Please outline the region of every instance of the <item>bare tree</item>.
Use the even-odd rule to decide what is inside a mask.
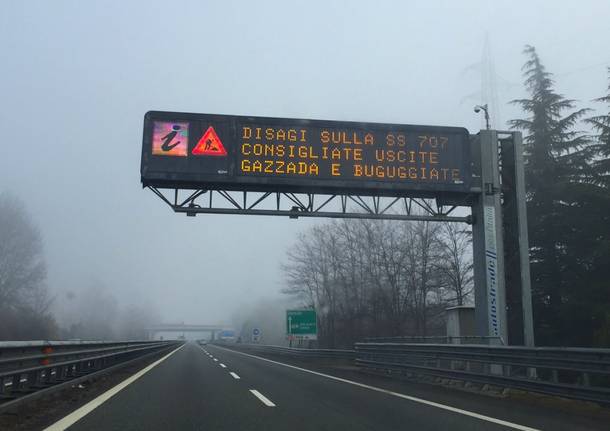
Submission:
[[[161,318],[160,314],[156,308],[150,304],[146,303],[135,305],[131,305],[121,309],[119,313],[118,323],[116,333],[118,339],[127,340],[142,340],[147,338],[147,328],[161,322]]]
[[[336,310],[336,290],[333,265],[337,265],[333,257],[334,251],[333,245],[335,239],[328,237],[328,230],[321,227],[315,227],[306,235],[300,235],[298,243],[287,252],[289,263],[283,267],[287,275],[288,285],[284,292],[295,296],[301,300],[305,305],[315,307],[321,324],[319,328],[323,336],[327,338],[330,345],[334,346]]]
[[[6,307],[20,306],[28,294],[42,286],[46,277],[46,270],[43,253],[41,235],[30,219],[22,202],[15,197],[4,192],[0,197],[0,304]]]
[[[443,223],[439,237],[440,255],[435,267],[439,274],[441,286],[444,291],[448,293],[447,301],[459,305],[463,305],[468,301],[473,289],[473,269],[471,239],[470,231],[466,230],[464,226],[453,223]]]
[[[64,308],[61,313],[61,321],[64,328],[64,337],[69,338],[76,338],[92,340],[113,340],[118,338],[118,326],[120,318],[119,302],[115,297],[100,280],[94,279],[85,287],[79,289],[78,293],[71,292],[72,299]]]
[[[49,312],[50,300],[45,284],[46,272],[41,234],[30,218],[22,202],[14,196],[5,192],[0,195],[0,313],[2,317],[2,323],[0,331],[0,338],[9,339],[47,338],[55,332],[55,324]]]
[[[407,283],[407,288],[411,290],[413,299],[412,304],[416,334],[424,336],[428,334],[428,307],[433,290],[438,287],[438,280],[435,276],[434,266],[435,262],[438,257],[438,239],[439,225],[426,221],[411,222],[408,232],[408,242],[409,246],[408,261],[406,271],[408,272]]]

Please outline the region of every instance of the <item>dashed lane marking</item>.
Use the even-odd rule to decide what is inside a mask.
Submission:
[[[270,400],[262,394],[256,390],[254,389],[250,389],[250,392],[254,395],[264,404],[269,407],[275,407],[276,405]]]

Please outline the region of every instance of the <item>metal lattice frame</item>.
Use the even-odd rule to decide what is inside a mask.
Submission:
[[[394,197],[390,198],[385,197],[335,194],[330,195],[311,193],[260,192],[246,191],[206,190],[160,189],[149,185],[150,189],[176,212],[192,216],[199,214],[227,214],[287,216],[291,218],[311,217],[402,220],[457,222],[472,223],[472,216],[451,216],[458,206],[443,206],[423,198]],[[333,210],[329,207],[338,202],[338,210]]]

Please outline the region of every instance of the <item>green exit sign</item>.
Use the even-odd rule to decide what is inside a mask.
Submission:
[[[317,339],[317,322],[316,311],[312,309],[308,309],[304,310],[286,310],[286,332],[289,337],[312,339],[312,340]]]

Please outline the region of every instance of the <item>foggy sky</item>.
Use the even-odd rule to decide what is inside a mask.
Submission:
[[[465,97],[481,90],[478,67],[487,33],[496,65],[502,122],[520,114],[505,102],[525,95],[522,84],[523,45],[534,44],[547,68],[554,73],[559,92],[582,101],[579,107],[596,106],[588,101],[603,94],[607,86],[605,66],[610,65],[609,1],[353,1],[333,2],[241,1],[3,1],[0,14],[0,129],[0,191],[8,190],[20,196],[42,231],[49,270],[48,285],[61,304],[67,291],[76,292],[100,281],[125,305],[146,301],[159,307],[166,322],[217,323],[229,321],[232,312],[240,306],[277,293],[284,283],[278,266],[298,232],[319,221],[265,217],[204,215],[191,218],[175,214],[149,191],[141,189],[139,174],[143,115],[149,110],[462,126],[475,133],[481,126],[481,118],[471,111],[478,97]]]

